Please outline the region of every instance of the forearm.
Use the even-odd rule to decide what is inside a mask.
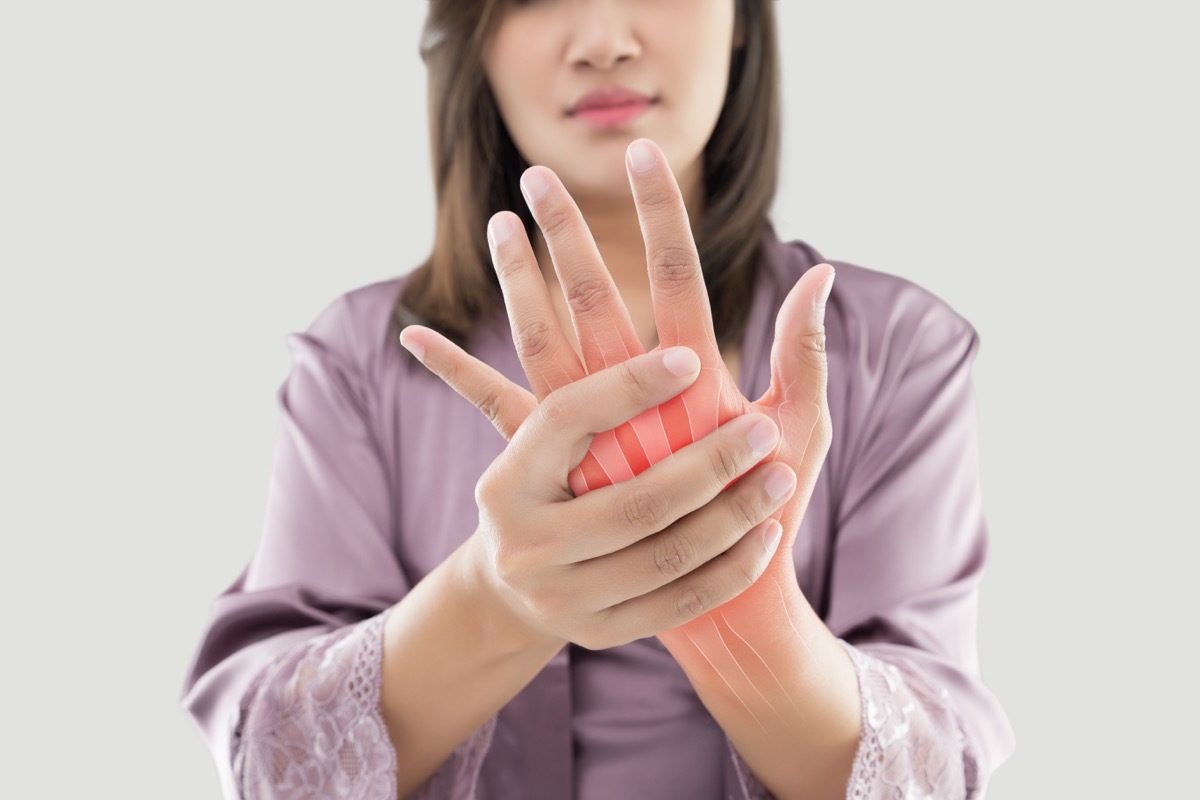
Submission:
[[[476,537],[471,537],[390,610],[384,632],[381,699],[383,716],[397,756],[398,794],[402,798],[424,783],[461,743],[526,686],[565,642],[536,635],[518,625],[486,591],[486,583],[474,571],[471,553]]]
[[[844,798],[861,735],[861,707],[854,663],[792,582],[793,592],[780,587],[780,601],[768,619],[748,617],[735,600],[697,621],[660,636],[688,676],[698,694],[758,780],[778,800]],[[769,572],[762,580],[772,580]]]

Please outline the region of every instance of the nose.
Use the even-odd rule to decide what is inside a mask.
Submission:
[[[616,63],[640,56],[641,46],[632,29],[630,14],[622,7],[627,4],[622,0],[580,0],[574,4],[575,9],[568,55],[571,64],[610,70]],[[635,3],[641,0],[631,0]]]

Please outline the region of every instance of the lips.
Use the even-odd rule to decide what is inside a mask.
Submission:
[[[617,86],[610,86],[598,89],[588,93],[578,100],[568,113],[573,115],[589,110],[618,108],[626,106],[644,106],[654,102],[652,98],[628,88]]]

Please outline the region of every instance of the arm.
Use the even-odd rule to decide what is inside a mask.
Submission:
[[[797,586],[791,547],[829,441],[820,283],[828,287],[829,270],[807,271],[792,289],[777,318],[770,390],[754,404],[719,390],[733,381],[717,381],[718,418],[756,407],[774,415],[785,435],[774,458],[792,465],[799,485],[781,514],[783,539],[764,575],[743,575],[742,591],[728,601],[712,600],[690,621],[658,633],[730,740],[753,792],[762,795],[767,784],[781,797],[843,797],[848,783],[862,787],[873,743],[900,749],[917,742],[910,773],[945,753],[944,720],[955,719],[942,701],[964,685],[983,726],[949,742],[963,783],[977,782],[969,748],[987,738],[997,765],[1012,747],[1006,719],[979,680],[974,657],[974,574],[983,562],[972,554],[982,543],[982,529],[971,528],[971,497],[964,497],[959,465],[974,456],[972,408],[963,401],[974,337],[967,324],[938,302],[878,310],[862,317],[886,322],[865,332],[885,334],[863,365],[883,363],[885,375],[855,378],[855,398],[874,393],[873,405],[842,422],[839,452],[853,460],[835,479],[840,502],[828,625]],[[658,175],[631,177],[647,240],[657,322],[663,344],[689,343],[702,355],[713,351],[698,261],[681,270],[680,254],[688,253],[686,220],[665,169]],[[535,269],[522,242],[502,246],[497,265],[519,352],[531,386],[541,393],[572,379],[570,346],[562,344],[542,293],[524,286]],[[603,327],[627,328],[614,292],[595,292],[605,277],[602,265],[580,257],[560,280],[594,289],[573,317],[591,369],[629,356],[613,343],[611,353],[588,352],[587,343],[614,342]],[[462,354],[443,351],[456,365],[442,376],[490,418],[507,437],[528,412],[529,400]],[[908,660],[871,658],[845,644],[875,634],[908,646]],[[548,238],[557,271],[560,251],[587,252],[582,221],[554,227]],[[879,713],[888,703],[900,709],[919,703],[924,717],[907,728],[880,729]],[[948,691],[919,668],[902,681],[909,664],[940,653],[952,679]],[[555,184],[534,214],[572,217],[569,199]],[[896,612],[889,626],[877,630],[869,616],[853,621],[862,608]],[[893,336],[899,318],[920,330]],[[970,332],[968,353],[962,352],[963,330]],[[664,426],[675,409],[660,408]],[[521,341],[531,331],[539,332],[538,341]],[[684,392],[683,411],[693,410]],[[837,619],[850,607],[849,622]]]
[[[372,315],[344,297],[327,308],[306,333],[287,337],[295,366],[278,394],[283,416],[273,464],[262,540],[244,573],[215,603],[211,620],[185,686],[184,707],[195,717],[215,757],[225,797],[289,797],[318,785],[323,796],[393,797],[428,779],[422,791],[425,797],[447,796],[456,785],[469,784],[477,774],[503,694],[516,692],[528,660],[510,659],[515,642],[504,636],[475,636],[488,620],[464,611],[470,601],[451,563],[413,588],[394,551],[392,485],[372,421],[378,410],[354,331],[354,318]],[[451,676],[461,680],[494,667],[492,694],[473,694],[444,689]],[[405,705],[404,697],[456,697],[453,709]],[[439,638],[433,635],[431,614],[437,614]],[[419,727],[421,738],[407,735]]]
[[[831,429],[825,394],[826,371],[822,317],[834,270],[820,264],[806,271],[790,290],[776,319],[769,389],[757,402],[744,398],[726,370],[715,340],[703,276],[682,197],[663,157],[649,171],[628,171],[644,236],[656,326],[663,346],[686,344],[700,355],[705,375],[676,400],[658,407],[659,436],[668,446],[647,447],[649,429],[597,437],[592,446],[596,462],[614,467],[588,472],[586,459],[581,468],[587,480],[571,482],[577,496],[623,478],[619,462],[656,468],[664,452],[681,453],[724,420],[759,411],[773,418],[782,436],[768,458],[782,479],[776,539],[766,542],[772,557],[764,575],[742,574],[738,594],[727,601],[694,593],[684,598],[694,613],[657,631],[658,638],[684,670],[703,703],[767,784],[785,797],[837,797],[844,793],[859,736],[860,715],[854,669],[845,652],[812,610],[798,585],[792,551],[798,527],[829,443]],[[622,300],[591,243],[586,225],[566,190],[550,171],[539,168],[551,189],[530,206],[545,235],[590,373],[638,352],[638,342]],[[519,235],[499,249],[497,266],[517,345],[531,387],[540,392],[584,370],[572,370],[573,355],[559,334],[535,265]],[[552,332],[522,347],[522,331]],[[483,393],[479,407],[487,413],[498,406]],[[631,144],[658,153],[652,141]]]
[[[500,613],[495,600],[484,595],[485,580],[474,565],[482,562],[469,551],[477,546],[478,536],[472,536],[392,610],[384,631],[382,707],[389,734],[397,752],[399,797],[406,797],[430,778],[464,740],[467,744],[456,756],[462,765],[455,772],[441,770],[418,797],[425,798],[449,797],[456,785],[474,785],[497,712],[539,673],[564,643],[560,639],[536,635]],[[434,789],[444,784],[446,793]]]
[[[975,642],[976,605],[987,543],[979,486],[977,434],[970,367],[979,343],[974,329],[946,306],[923,295],[922,311],[865,345],[898,354],[886,360],[880,374],[851,377],[861,396],[871,395],[870,403],[849,407],[838,431],[845,439],[828,472],[839,498],[827,625],[845,652],[856,676],[862,712],[861,733],[845,797],[852,799],[900,796],[982,798],[990,773],[1012,753],[1012,733],[1003,711],[981,680]],[[772,797],[735,747],[734,759],[748,798]]]
[[[889,321],[857,332],[872,352],[846,360],[849,365],[883,364],[878,373],[850,376],[854,397],[841,412],[837,458],[826,467],[836,497],[825,626],[816,625],[807,606],[798,609],[808,620],[798,624],[807,648],[824,654],[832,637],[838,637],[856,679],[861,711],[861,737],[849,771],[847,798],[888,797],[896,794],[956,798],[982,798],[991,774],[1013,751],[1013,735],[1004,712],[981,678],[975,636],[978,590],[985,563],[987,537],[979,483],[977,426],[970,368],[979,344],[974,328],[943,304],[925,295],[908,308],[860,309],[857,318]],[[759,781],[778,760],[759,759],[759,776],[734,752],[750,798],[771,796]],[[747,761],[757,754],[747,746]]]
[[[296,366],[281,394],[284,416],[262,544],[243,577],[222,599],[187,688],[185,703],[206,730],[230,798],[317,796],[387,797],[416,788],[418,797],[463,796],[473,791],[496,713],[569,639],[604,646],[640,638],[681,617],[671,576],[658,568],[662,539],[690,542],[720,519],[726,538],[698,543],[693,551],[703,563],[690,577],[710,597],[725,598],[736,592],[741,576],[761,571],[766,559],[758,532],[733,510],[763,520],[774,506],[764,498],[761,455],[746,436],[754,418],[738,419],[698,446],[647,471],[643,479],[574,499],[562,464],[577,463],[595,430],[604,430],[678,395],[700,372],[694,354],[681,366],[658,352],[585,378],[547,399],[475,487],[482,527],[411,590],[394,546],[391,463],[381,425],[393,410],[377,408],[381,377],[370,377],[369,350],[353,345],[355,320],[372,317],[340,303],[324,315],[307,335],[292,337]],[[646,506],[655,480],[685,488]],[[570,533],[579,526],[620,536],[583,538]],[[732,477],[744,477],[736,489],[711,502]],[[675,513],[666,530],[650,513]],[[735,472],[714,474],[714,463]]]
[[[1013,732],[1000,704],[982,681],[976,643],[978,591],[986,560],[987,536],[980,486],[975,398],[970,369],[980,342],[974,328],[939,301],[924,311],[902,358],[886,368],[853,450],[862,454],[844,469],[827,624],[847,644],[861,684],[864,729],[850,788],[865,797],[879,796],[893,786],[941,797],[982,797],[991,774],[1013,751]]]

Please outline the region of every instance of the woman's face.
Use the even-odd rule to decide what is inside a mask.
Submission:
[[[636,138],[650,137],[663,149],[677,177],[700,177],[703,151],[717,121],[725,97],[735,33],[735,0],[511,0],[485,49],[482,63],[502,117],[517,147],[529,163],[549,166],[578,201],[622,199],[629,202],[631,195],[624,164],[625,147]],[[649,98],[649,105],[585,112],[575,108],[581,99],[597,89],[626,89]]]

